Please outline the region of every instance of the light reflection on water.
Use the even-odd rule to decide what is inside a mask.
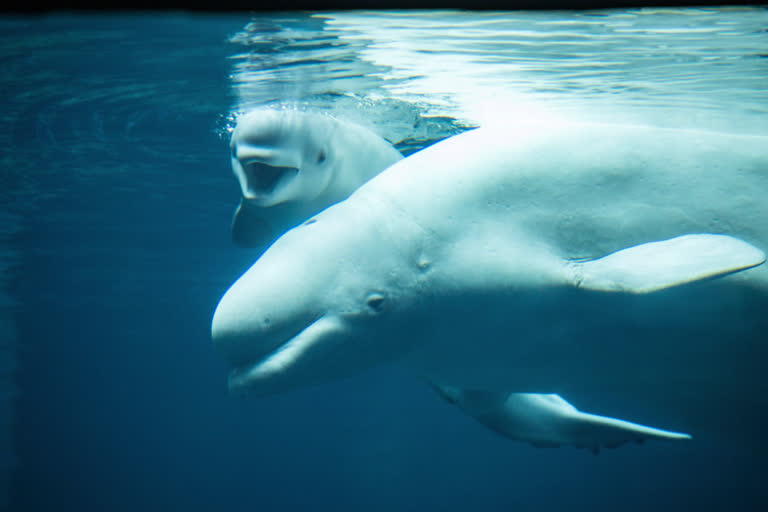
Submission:
[[[330,110],[343,117],[364,118],[375,125],[387,123],[396,140],[409,139],[408,124],[392,128],[401,120],[392,107],[403,103],[423,117],[438,116],[453,118],[460,126],[473,126],[521,115],[563,114],[585,118],[658,122],[679,126],[711,126],[717,129],[766,132],[765,115],[768,111],[768,32],[765,28],[768,10],[761,8],[704,8],[579,12],[349,12],[316,14],[304,24],[276,17],[259,17],[230,40],[247,50],[233,56],[233,83],[238,95],[237,111],[268,103],[292,104],[304,108]],[[448,134],[432,133],[429,138],[440,138]]]

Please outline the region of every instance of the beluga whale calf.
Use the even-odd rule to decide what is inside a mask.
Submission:
[[[325,208],[347,197],[363,183],[400,159],[402,155],[386,140],[367,129],[352,122],[342,121],[320,113],[259,108],[239,117],[230,142],[232,170],[239,183],[242,196],[233,218],[232,227],[232,239],[239,246],[264,249],[285,231]]]
[[[535,443],[609,446],[649,438],[683,439],[688,436],[581,412],[559,397],[620,396],[628,409],[664,418],[691,433],[733,430],[762,431],[758,414],[768,387],[761,377],[766,348],[760,335],[768,326],[768,277],[764,252],[768,244],[768,206],[762,197],[768,188],[768,137],[644,126],[566,122],[522,122],[477,129],[449,138],[394,164],[351,195],[281,236],[222,297],[212,319],[212,338],[218,350],[231,363],[230,388],[263,395],[345,376],[386,361],[397,361],[431,383],[463,411],[502,435]],[[532,417],[544,421],[544,427],[531,428]]]

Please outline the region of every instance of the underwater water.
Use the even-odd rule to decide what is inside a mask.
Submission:
[[[612,510],[759,510],[765,500],[763,451],[739,439],[698,439],[683,443],[644,443],[593,454],[572,448],[544,449],[498,437],[438,398],[428,386],[393,364],[339,381],[261,398],[245,398],[227,393],[227,366],[210,341],[211,316],[222,293],[254,262],[253,252],[233,246],[229,227],[240,193],[229,166],[229,136],[237,114],[259,106],[324,112],[371,128],[406,154],[473,127],[521,117],[569,116],[768,136],[768,9],[726,8],[517,13],[409,12],[274,13],[255,15],[128,14],[5,16],[0,20],[0,102],[0,398],[0,506],[15,510],[219,510],[223,509],[442,510]],[[632,419],[632,412],[612,403],[605,406]],[[712,404],[728,415],[728,404]],[[765,422],[763,407],[754,416]]]

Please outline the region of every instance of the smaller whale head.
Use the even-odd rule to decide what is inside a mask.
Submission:
[[[331,143],[337,122],[329,117],[296,111],[280,111],[268,109],[258,109],[240,117],[230,142],[232,169],[239,182],[243,196],[255,205],[267,207],[291,201],[314,199],[324,191],[332,180],[335,170],[335,145]]]
[[[212,338],[217,350],[233,367],[229,380],[230,389],[264,394],[343,377],[397,356],[403,339],[400,313],[408,306],[400,301],[398,295],[405,284],[400,281],[410,273],[399,252],[387,251],[381,232],[367,227],[375,212],[362,212],[350,219],[350,213],[337,205],[289,231],[276,241],[247,272],[236,281],[220,300],[212,319]]]

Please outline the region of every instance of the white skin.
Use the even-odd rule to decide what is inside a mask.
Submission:
[[[272,242],[270,235],[288,224],[316,213],[333,203],[345,198],[368,179],[399,159],[400,155],[384,140],[360,127],[315,114],[290,111],[257,110],[241,117],[231,139],[232,169],[240,184],[243,197],[233,220],[233,239],[238,245],[256,247]],[[485,413],[480,422],[512,439],[529,440],[536,444],[589,446],[596,450],[602,445],[617,446],[631,440],[687,438],[680,435],[579,412],[560,398],[565,407],[553,408],[549,395],[519,394],[504,394],[510,397],[492,414]],[[451,401],[466,411],[465,399]],[[533,417],[537,428],[526,428],[531,422]],[[363,160],[356,156],[365,153]],[[268,217],[271,225],[266,225]]]
[[[699,396],[721,402],[750,386],[759,397],[768,387],[756,372],[766,350],[747,335],[768,327],[764,306],[768,306],[768,272],[761,259],[768,242],[768,203],[758,192],[768,190],[768,138],[634,126],[552,123],[477,130],[443,141],[396,164],[343,201],[281,237],[223,297],[213,318],[213,341],[235,367],[229,385],[261,395],[353,373],[384,360],[397,359],[423,377],[441,386],[525,393],[619,392],[634,401],[685,412],[692,421],[711,419],[703,407],[684,407]],[[611,277],[614,288],[584,286],[575,276],[600,265],[579,267],[579,262],[692,233],[705,234],[703,247],[734,241],[735,257],[700,272],[699,246],[683,250],[679,242],[657,245],[654,259],[691,261],[691,275],[665,271],[665,285],[651,291],[632,287],[638,278]],[[752,399],[731,408],[735,422],[754,412]],[[635,257],[640,277],[645,266]],[[707,238],[708,234],[728,234],[723,238]]]

